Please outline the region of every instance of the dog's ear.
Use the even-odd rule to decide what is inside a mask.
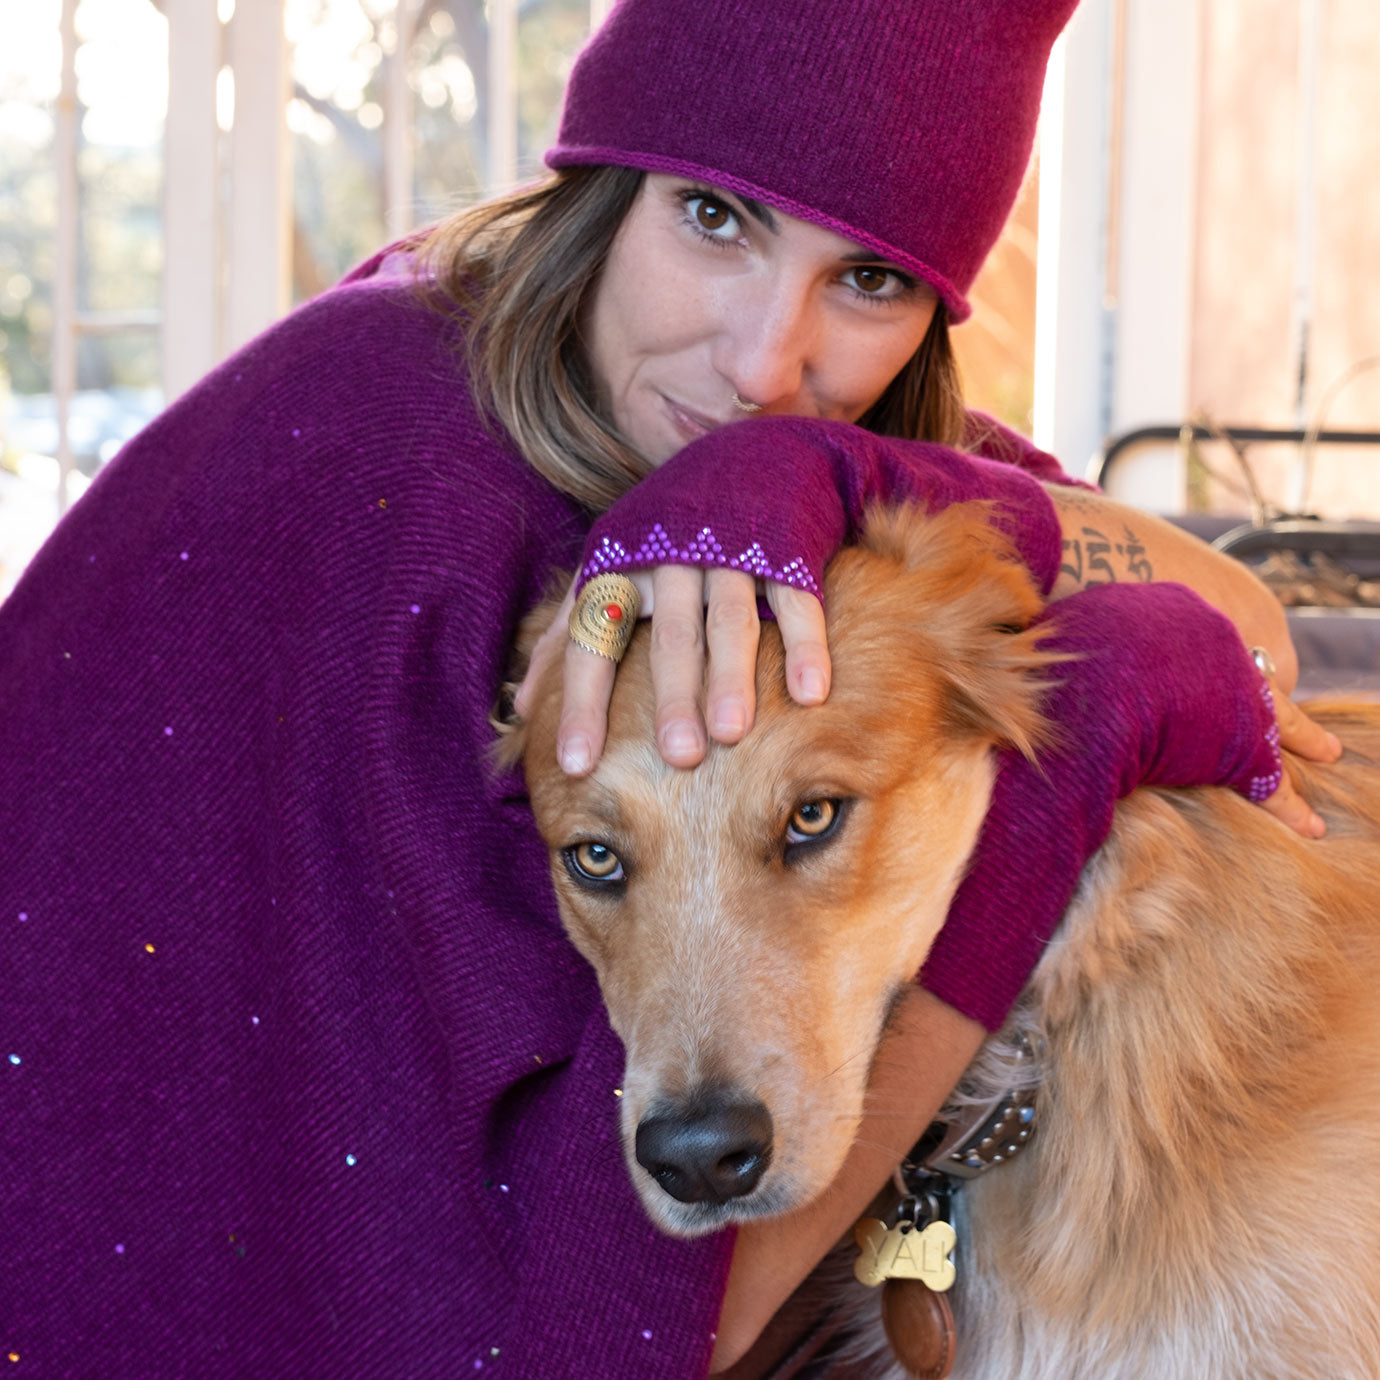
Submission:
[[[1039,749],[1052,741],[1053,727],[1042,713],[1042,703],[1049,686],[1046,669],[1067,658],[1064,654],[1041,651],[1041,638],[1048,635],[1048,628],[1017,629],[991,624],[965,646],[962,655],[946,664],[948,697],[945,708],[946,721],[955,735],[980,736],[1016,750],[1033,761]]]
[[[506,680],[500,687],[497,699],[487,721],[497,736],[488,749],[491,763],[499,771],[505,771],[517,765],[522,759],[526,749],[526,726],[513,709],[513,701],[519,682]]]
[[[553,572],[548,582],[543,597],[521,620],[516,634],[510,666],[510,677],[516,684],[524,676],[533,651],[541,637],[552,624],[572,577],[567,571]]]
[[[495,704],[489,715],[489,721],[499,738],[493,746],[493,760],[500,770],[514,766],[521,761],[526,745],[525,723],[517,716],[514,706],[516,691],[526,673],[534,649],[555,618],[563,597],[561,593],[569,584],[571,578],[567,572],[556,572],[549,581],[546,595],[523,618],[519,624],[510,659],[508,677],[500,686]]]
[[[910,674],[939,682],[941,730],[958,737],[980,736],[1033,756],[1050,732],[1039,708],[1047,683],[1045,668],[1065,658],[1039,649],[1046,630],[1029,628],[1044,602],[1008,538],[992,523],[989,503],[964,503],[930,515],[910,507],[870,511],[858,554],[842,553],[831,566],[826,590],[831,642],[839,641],[838,657],[847,656],[850,625],[870,622],[889,643],[894,675]],[[865,574],[855,567],[870,560],[878,565]]]

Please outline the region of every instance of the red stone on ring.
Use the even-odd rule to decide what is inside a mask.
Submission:
[[[612,622],[616,622],[621,621],[624,613],[623,609],[618,604],[609,604],[605,606],[603,611],[606,618]]]

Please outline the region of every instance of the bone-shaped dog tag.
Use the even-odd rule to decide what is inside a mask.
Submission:
[[[890,1279],[918,1279],[934,1292],[946,1292],[953,1284],[956,1276],[955,1267],[949,1257],[958,1240],[953,1227],[945,1221],[935,1221],[922,1230],[916,1230],[910,1222],[904,1222],[889,1229],[877,1219],[863,1218],[855,1227],[854,1235],[861,1252],[854,1265],[855,1276],[865,1285],[874,1286]]]

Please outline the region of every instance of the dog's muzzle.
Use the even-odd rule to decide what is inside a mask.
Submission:
[[[684,1203],[706,1202],[721,1203],[748,1195],[755,1188],[771,1160],[773,1128],[770,1112],[759,1100],[722,1090],[694,1093],[679,1105],[655,1104],[639,1124],[635,1139],[636,1160],[668,1195]]]

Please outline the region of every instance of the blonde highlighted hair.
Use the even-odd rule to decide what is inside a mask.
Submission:
[[[642,187],[643,172],[605,165],[564,169],[540,184],[464,211],[435,228],[419,247],[421,266],[440,290],[445,304],[462,317],[471,383],[480,412],[502,427],[534,468],[554,486],[596,511],[606,508],[653,468],[628,443],[602,408],[580,332],[586,309],[617,231]],[[878,434],[930,440],[961,448],[965,441],[966,416],[942,302],[919,349],[859,423]]]

